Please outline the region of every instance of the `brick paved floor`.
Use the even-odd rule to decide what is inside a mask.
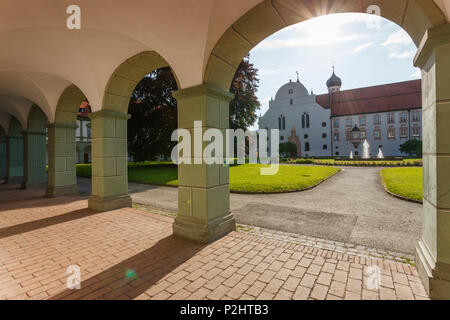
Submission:
[[[428,299],[414,268],[403,263],[353,255],[240,232],[234,232],[211,244],[205,245],[175,237],[171,233],[173,218],[129,208],[103,213],[96,213],[87,209],[87,199],[77,198],[43,199],[37,191],[0,191],[0,299],[275,299]],[[369,290],[365,284],[367,267],[377,265],[381,270],[381,290]],[[66,289],[67,268],[72,265],[78,265],[81,269],[81,290]]]

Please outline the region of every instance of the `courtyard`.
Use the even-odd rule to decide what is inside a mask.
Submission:
[[[278,240],[262,235],[255,235],[234,231],[212,244],[203,244],[177,237],[172,234],[173,218],[130,208],[101,213],[88,209],[86,198],[66,197],[55,199],[42,198],[43,190],[16,190],[2,184],[0,194],[0,299],[241,299],[287,300],[318,299],[397,299],[401,300],[428,299],[416,269],[410,264],[371,257],[357,252],[345,253],[341,250],[323,249],[306,244],[298,244],[288,239]],[[81,290],[68,290],[66,284],[69,275],[67,269],[72,265],[79,265],[81,269]],[[367,269],[375,265],[381,269],[381,286],[378,291],[367,288]]]
[[[310,190],[299,192],[272,194],[248,194],[230,193],[230,206],[238,224],[253,226],[347,243],[351,243],[379,249],[402,253],[406,256],[413,257],[416,240],[420,239],[422,219],[422,205],[397,199],[386,193],[382,186],[379,173],[382,168],[341,167],[340,172]],[[129,191],[134,203],[175,213],[178,209],[178,193],[176,188],[164,186],[148,185],[129,182]],[[90,195],[90,179],[78,178],[78,184],[81,194]],[[280,167],[291,167],[289,164]]]
[[[77,4],[53,0],[18,1],[3,0],[0,12],[0,172],[0,300],[124,299],[293,300],[387,300],[450,299],[450,128],[450,0],[378,0],[373,3],[357,0],[241,0],[116,1],[105,5],[100,1],[79,0]],[[282,158],[295,160],[267,180],[261,166],[229,166],[227,160],[246,158],[275,161]],[[162,168],[157,176],[152,168],[129,168],[129,162],[181,158],[187,161],[171,168]],[[85,178],[78,178],[77,162],[88,163]],[[382,167],[372,166],[381,158],[386,160]],[[394,162],[407,168],[386,168]]]

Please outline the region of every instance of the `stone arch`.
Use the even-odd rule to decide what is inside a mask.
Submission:
[[[439,7],[433,1],[415,0],[400,0],[396,1],[388,0],[344,0],[322,1],[300,0],[265,0],[241,17],[227,30],[216,44],[209,58],[204,75],[204,82],[228,92],[232,79],[239,64],[247,53],[260,42],[269,36],[291,25],[322,15],[340,13],[366,13],[369,5],[378,5],[381,10],[381,16],[401,26],[411,37],[418,47],[426,30],[446,23],[446,17]]]
[[[47,196],[52,197],[77,195],[79,194],[76,182],[76,169],[77,155],[76,144],[77,114],[82,101],[86,98],[82,91],[75,85],[69,85],[62,93],[57,103],[55,114],[55,121],[48,126],[48,179]]]
[[[86,98],[82,91],[75,85],[71,85],[64,90],[59,99],[57,104],[55,116],[55,123],[72,123],[76,122],[77,113],[82,102]]]
[[[106,211],[118,208],[131,206],[131,198],[128,193],[128,178],[127,131],[128,109],[130,98],[136,86],[146,75],[155,70],[170,65],[159,54],[153,51],[144,51],[124,61],[112,74],[105,89],[101,111],[90,114],[92,131],[92,151],[91,155],[92,163],[92,194],[89,200],[89,208],[100,211]]]
[[[27,127],[23,134],[23,154],[24,172],[22,184],[22,189],[33,187],[40,187],[45,185],[47,179],[46,168],[46,150],[47,152],[46,139],[47,134],[46,130],[48,121],[47,116],[35,103],[31,108],[27,120]]]
[[[145,76],[154,70],[169,66],[166,60],[154,51],[144,51],[124,61],[112,74],[106,86],[104,95],[102,109],[123,113],[127,113],[130,97],[136,86]],[[178,84],[180,83],[172,69],[172,71]]]
[[[27,124],[27,129],[28,131],[32,131],[45,132],[46,127],[48,123],[48,119],[46,114],[36,105],[33,105],[28,115]]]

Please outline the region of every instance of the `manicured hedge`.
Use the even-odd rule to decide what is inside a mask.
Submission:
[[[394,160],[366,160],[368,161],[360,160],[345,160],[323,159],[287,159],[283,163],[294,164],[309,164],[331,166],[346,166],[369,167],[421,167],[423,164],[422,159],[416,159]]]

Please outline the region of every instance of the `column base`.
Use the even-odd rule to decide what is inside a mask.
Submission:
[[[46,193],[46,197],[52,198],[56,197],[75,196],[79,196],[79,191],[77,185],[70,185],[68,186],[48,186],[47,189]]]
[[[205,243],[209,243],[218,239],[235,230],[235,220],[233,215],[230,212],[228,215],[217,218],[213,220],[207,221],[181,215],[178,214],[173,225],[173,233],[174,235]]]
[[[450,300],[450,266],[446,264],[442,264],[436,263],[434,258],[426,245],[423,241],[419,241],[416,247],[416,267],[417,269],[425,289],[431,299],[442,300]]]
[[[132,200],[130,195],[104,197],[93,195],[89,197],[88,204],[89,209],[102,212],[109,211],[113,210],[132,206]]]

